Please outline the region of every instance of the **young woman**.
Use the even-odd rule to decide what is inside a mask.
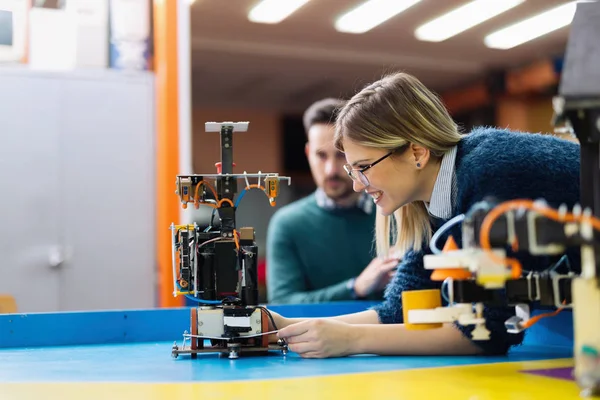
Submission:
[[[407,330],[403,324],[402,292],[440,287],[439,282],[430,281],[431,271],[423,269],[423,255],[430,254],[429,241],[441,224],[460,214],[466,213],[474,204],[492,195],[499,201],[517,199],[545,199],[550,206],[557,207],[563,203],[572,208],[579,200],[579,175],[580,157],[578,144],[549,135],[516,132],[492,128],[477,128],[467,134],[461,132],[440,100],[416,78],[404,73],[397,73],[386,77],[368,86],[351,98],[340,112],[336,124],[335,146],[344,152],[347,160],[346,171],[354,181],[354,190],[368,192],[377,205],[376,238],[378,253],[383,257],[391,251],[402,256],[393,280],[387,287],[385,301],[372,309],[359,313],[323,319],[290,319],[274,314],[279,338],[287,340],[290,349],[304,357],[322,358],[363,353],[389,355],[505,354],[510,347],[521,342],[524,335],[507,333],[503,323],[514,313],[514,308],[485,308],[484,315],[490,335],[489,340],[475,340],[471,338],[472,327],[446,323],[442,328],[427,330]],[[527,268],[543,270],[549,266],[529,256]]]

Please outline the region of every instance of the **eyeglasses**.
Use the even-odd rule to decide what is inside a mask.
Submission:
[[[355,169],[349,164],[344,164],[344,169],[353,180],[358,182],[365,186],[369,186],[369,179],[365,176],[364,172],[376,165],[390,156],[394,153],[394,149],[392,151],[370,164],[361,168]]]

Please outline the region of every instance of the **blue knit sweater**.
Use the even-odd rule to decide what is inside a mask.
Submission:
[[[552,208],[564,203],[571,207],[580,200],[579,170],[580,166],[580,153],[578,144],[547,135],[515,132],[491,128],[476,128],[462,139],[458,145],[456,161],[457,197],[452,216],[466,213],[473,204],[489,196],[493,196],[499,201],[523,198],[534,200],[544,198]],[[402,291],[440,288],[440,283],[430,280],[431,271],[423,268],[423,256],[431,253],[427,244],[421,251],[409,251],[400,263],[395,277],[386,290],[384,303],[373,308],[377,311],[381,323],[403,323],[401,296]],[[521,344],[524,334],[508,334],[503,323],[514,314],[514,307],[487,308],[484,312],[487,329],[491,332],[490,341],[475,341],[487,355],[506,354],[511,346]],[[541,271],[550,267],[545,257],[516,256],[522,262],[525,269]],[[474,327],[455,324],[471,340],[470,333]],[[450,231],[460,246],[460,226]],[[579,270],[578,260],[574,260],[573,269]],[[432,224],[434,231],[442,224]]]

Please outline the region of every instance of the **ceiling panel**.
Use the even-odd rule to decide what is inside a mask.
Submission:
[[[191,9],[192,42],[193,96],[194,104],[221,107],[255,107],[289,111],[301,111],[312,101],[325,96],[347,96],[386,72],[401,70],[412,73],[433,89],[441,92],[476,80],[491,70],[527,64],[548,56],[561,55],[564,50],[568,35],[568,27],[536,40],[509,50],[488,49],[482,44],[485,34],[551,7],[569,2],[565,0],[529,0],[501,15],[442,43],[427,43],[415,39],[413,32],[418,25],[468,1],[464,0],[424,0],[369,32],[358,35],[335,32],[333,22],[338,15],[362,2],[362,0],[312,0],[290,17],[279,24],[272,25],[251,23],[246,17],[247,13],[259,0],[197,0]]]

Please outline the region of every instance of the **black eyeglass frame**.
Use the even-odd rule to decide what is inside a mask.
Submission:
[[[350,177],[354,180],[359,180],[363,185],[368,186],[369,184],[368,178],[363,173],[368,170],[384,160],[393,154],[396,150],[393,150],[388,153],[372,163],[361,168],[353,168],[348,164],[344,165],[344,169]],[[354,173],[357,173],[356,176],[354,176]]]

